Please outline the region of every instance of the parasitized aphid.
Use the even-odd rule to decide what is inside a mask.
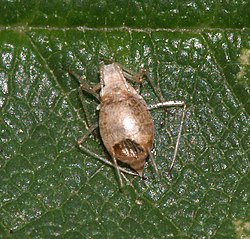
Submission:
[[[86,84],[85,80],[72,71],[68,72],[76,78],[77,78],[80,84],[79,91],[80,98],[84,107],[83,90],[91,94],[100,101],[99,110],[99,123],[89,128],[88,132],[78,141],[79,147],[85,152],[97,158],[105,163],[114,167],[117,172],[121,187],[123,186],[121,174],[126,173],[142,177],[146,160],[149,155],[152,160],[152,162],[158,174],[157,167],[151,152],[153,146],[154,134],[154,125],[149,110],[161,107],[170,107],[179,106],[183,107],[180,125],[176,143],[172,162],[169,171],[170,172],[175,163],[186,111],[186,105],[184,101],[164,101],[158,90],[154,88],[152,81],[150,83],[161,102],[148,107],[142,96],[138,94],[136,90],[126,81],[126,79],[135,81],[139,83],[142,81],[142,77],[147,73],[143,68],[138,74],[133,76],[123,69],[116,63],[102,64],[100,68],[100,84],[93,87]],[[113,163],[91,151],[82,144],[86,139],[98,126],[102,140],[113,161]],[[130,166],[135,172],[128,171],[125,168],[118,166],[118,160]]]

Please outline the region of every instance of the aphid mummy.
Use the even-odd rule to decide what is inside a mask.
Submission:
[[[126,80],[119,66],[115,63],[107,65],[103,65],[100,70],[101,80],[100,108],[99,119],[99,127],[102,140],[111,157],[129,165],[133,169],[141,176],[142,176],[145,163],[149,153],[153,146],[154,130],[153,121],[149,112],[145,101]]]
[[[79,95],[84,108],[85,102],[82,95],[82,90],[91,94],[100,101],[99,110],[99,129],[103,143],[113,160],[113,163],[91,151],[82,144],[91,132],[96,129],[97,125],[91,126],[88,131],[78,142],[80,148],[87,153],[97,158],[107,164],[116,168],[121,186],[122,186],[121,172],[142,176],[146,160],[149,155],[152,159],[153,167],[158,171],[153,156],[152,158],[151,150],[153,146],[154,134],[154,127],[152,119],[148,109],[153,109],[161,107],[183,107],[180,125],[175,147],[173,159],[169,171],[170,172],[174,165],[180,141],[183,124],[186,111],[186,105],[184,101],[164,101],[159,91],[152,86],[157,96],[162,102],[147,107],[146,102],[126,80],[123,71],[117,63],[100,66],[100,85],[93,87],[86,84],[85,80],[72,71],[68,71],[80,81]],[[118,166],[117,161],[123,162],[131,167],[137,174]],[[95,91],[100,90],[99,96]]]

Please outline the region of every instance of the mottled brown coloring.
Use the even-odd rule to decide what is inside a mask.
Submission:
[[[109,65],[108,66],[113,68],[114,72],[110,73],[109,79],[112,83],[112,85],[105,81],[104,92],[101,98],[99,124],[101,136],[105,146],[112,157],[128,165],[142,176],[145,163],[149,153],[153,145],[154,131],[154,127],[152,119],[145,102],[141,96],[126,82],[126,86],[124,83],[125,80],[116,67],[119,67],[115,64]],[[112,81],[112,77],[116,77],[116,81]],[[105,91],[105,87],[107,87],[107,91]]]

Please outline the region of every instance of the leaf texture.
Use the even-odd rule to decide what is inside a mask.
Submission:
[[[0,19],[0,115],[0,238],[249,238],[250,191],[249,162],[249,66],[250,59],[249,21],[245,2],[223,3],[192,1],[188,3],[152,1],[121,1],[116,4],[104,1],[79,3],[50,1],[45,4],[33,2],[22,3],[3,1],[0,11],[4,11]],[[155,85],[166,100],[184,100],[188,107],[176,165],[173,170],[173,180],[168,179],[167,171],[171,163],[180,120],[181,109],[172,108],[167,111],[157,110],[151,111],[156,130],[154,152],[160,176],[157,176],[149,159],[145,171],[145,179],[127,176],[126,186],[121,192],[115,170],[79,150],[76,141],[87,131],[86,116],[92,125],[98,121],[97,100],[85,93],[86,108],[84,112],[78,93],[78,82],[68,74],[65,68],[73,69],[93,85],[99,82],[100,56],[111,58],[135,72],[142,66],[146,68]],[[90,150],[109,159],[98,134],[87,139],[86,145]],[[159,102],[148,82],[144,81],[139,88],[148,105]]]

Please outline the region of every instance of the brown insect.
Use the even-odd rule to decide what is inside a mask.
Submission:
[[[153,164],[157,171],[156,165],[151,153],[153,145],[154,133],[154,125],[149,110],[160,107],[179,106],[183,106],[183,111],[172,163],[169,171],[172,169],[176,160],[176,156],[180,140],[186,108],[185,102],[181,101],[173,101],[163,102],[147,107],[146,103],[133,87],[126,81],[125,77],[140,82],[145,71],[143,68],[136,78],[125,72],[123,72],[121,67],[115,63],[100,66],[100,84],[94,87],[91,87],[85,83],[83,79],[70,70],[69,73],[75,76],[80,81],[80,97],[84,106],[84,101],[81,91],[87,91],[100,100],[99,113],[99,127],[102,141],[113,160],[113,163],[102,157],[92,152],[82,145],[86,138],[97,126],[90,127],[87,133],[78,142],[80,148],[89,154],[116,168],[121,186],[123,185],[122,182],[121,172],[142,176],[146,160],[150,154]],[[125,163],[137,173],[130,172],[118,165],[117,160]],[[97,90],[101,90],[98,96]],[[158,97],[163,101],[161,95]]]

